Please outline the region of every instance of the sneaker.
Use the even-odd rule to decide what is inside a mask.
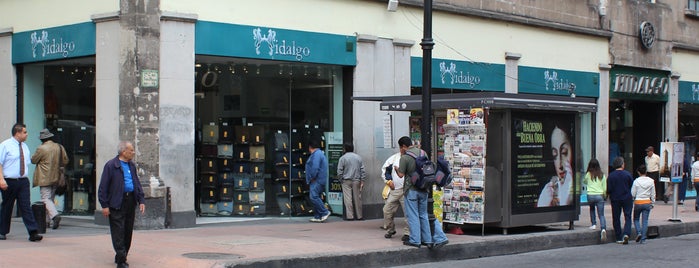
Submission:
[[[331,213],[329,210],[326,215],[322,216],[320,220],[322,221],[320,222],[324,222],[331,214]]]
[[[602,243],[606,243],[607,242],[607,238],[606,231],[605,229],[602,229],[600,233],[600,239]]]
[[[589,227],[589,229],[594,230],[596,230],[597,226],[595,225],[593,225]]]
[[[433,244],[432,249],[438,249],[448,244],[449,242],[450,241],[446,240],[445,241]]]
[[[404,245],[414,247],[419,248],[422,246],[419,244],[414,244],[408,241],[404,241],[403,243]]]
[[[321,219],[316,218],[312,218],[308,221],[318,223],[322,222]]]
[[[616,243],[618,244],[622,244],[625,242],[622,240],[617,240]]]
[[[624,235],[623,238],[622,244],[628,244],[629,238],[629,236],[628,235]]]
[[[641,241],[642,235],[641,233],[638,233],[635,239],[635,242],[638,243]]]

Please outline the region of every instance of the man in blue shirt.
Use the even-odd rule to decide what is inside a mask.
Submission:
[[[139,179],[137,174],[136,167],[132,160],[135,154],[134,146],[131,142],[121,141],[118,146],[118,155],[114,158],[106,163],[103,170],[99,187],[98,194],[99,201],[102,207],[102,214],[109,219],[111,236],[113,247],[116,253],[115,258],[118,267],[128,267],[127,258],[131,243],[135,218],[135,209],[137,203],[141,214],[145,213],[144,197],[144,193]]]
[[[310,199],[313,206],[314,218],[310,219],[311,222],[323,222],[332,214],[325,207],[324,203],[321,196],[324,191],[328,181],[328,162],[324,152],[319,148],[321,144],[316,140],[311,140],[308,147],[311,154],[308,159],[305,166],[306,176],[306,181],[310,188]]]
[[[12,129],[12,137],[4,141],[0,145],[0,187],[0,191],[2,194],[2,204],[0,214],[0,240],[5,240],[7,234],[10,230],[11,214],[16,200],[18,201],[24,223],[29,235],[29,241],[40,241],[44,238],[38,234],[38,227],[30,207],[30,186],[28,178],[28,169],[31,157],[29,149],[25,142],[28,135],[25,124],[16,123]]]
[[[628,244],[631,226],[631,214],[633,206],[633,199],[631,193],[631,189],[633,182],[633,177],[628,171],[624,170],[625,166],[623,157],[618,157],[613,160],[613,167],[615,170],[610,173],[607,179],[607,193],[611,201],[614,232],[616,237],[616,242],[619,244]],[[620,221],[620,218],[622,210],[624,215],[624,227],[622,232]]]

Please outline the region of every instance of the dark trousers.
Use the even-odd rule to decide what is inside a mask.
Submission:
[[[109,208],[110,212],[109,219],[111,236],[113,247],[116,253],[115,258],[115,263],[122,263],[126,262],[127,256],[131,245],[135,215],[135,198],[133,193],[125,193],[123,199],[121,209]]]
[[[11,216],[15,200],[19,201],[19,206],[25,226],[29,234],[37,231],[37,225],[30,206],[30,186],[27,178],[12,179],[6,178],[8,186],[7,190],[0,190],[2,194],[2,204],[0,214],[0,234],[5,235],[10,232]]]
[[[633,202],[631,198],[626,200],[611,200],[612,214],[613,226],[615,234],[616,241],[621,241],[624,235],[630,236],[631,222],[631,215],[633,207]],[[622,231],[620,219],[621,214],[623,209],[624,221],[624,226]]]
[[[653,179],[654,181],[656,192],[656,200],[665,200],[665,195],[664,197],[665,191],[665,182],[660,182],[659,179],[659,172],[647,172],[647,176]]]

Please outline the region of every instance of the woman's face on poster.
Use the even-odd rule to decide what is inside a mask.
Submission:
[[[567,134],[560,128],[556,127],[552,132],[551,137],[551,146],[555,169],[557,174],[559,178],[564,178],[566,174],[566,168],[571,168],[572,156],[572,150],[570,142]]]

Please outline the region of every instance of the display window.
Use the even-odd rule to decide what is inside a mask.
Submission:
[[[337,66],[304,63],[207,56],[200,55],[196,57],[195,80],[197,182],[195,192],[195,206],[200,216],[263,216],[267,215],[298,216],[312,215],[304,170],[309,140],[318,140],[324,148],[324,133],[333,131],[334,120],[339,120],[333,111],[338,109],[335,97],[341,97],[341,68]]]

